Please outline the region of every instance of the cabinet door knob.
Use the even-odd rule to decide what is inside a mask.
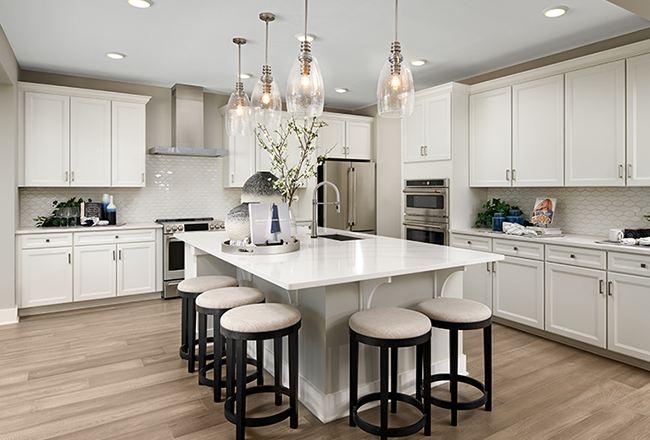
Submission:
[[[50,242],[50,239],[46,239],[45,242],[48,243]]]
[[[570,254],[570,258],[575,259],[576,258],[574,254]]]
[[[519,250],[518,247],[514,246],[516,247],[513,247],[514,252],[515,251],[518,251]]]
[[[472,243],[472,242],[468,240],[467,243],[469,245],[473,244]]]
[[[642,268],[646,268],[646,266],[647,268],[646,263],[641,263],[640,266]]]
[[[114,237],[117,239],[119,239],[119,236],[117,235]]]

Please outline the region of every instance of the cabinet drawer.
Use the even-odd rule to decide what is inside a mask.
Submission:
[[[132,242],[155,241],[155,229],[137,229],[135,230],[121,230],[94,232],[80,232],[74,234],[74,245],[81,245],[115,244]]]
[[[601,251],[581,248],[553,245],[546,245],[546,262],[552,262],[566,264],[596,269],[606,269],[606,251]]]
[[[72,233],[51,233],[49,234],[46,233],[42,234],[34,234],[22,235],[20,240],[22,249],[40,248],[72,246]]]
[[[491,252],[492,249],[491,238],[485,237],[479,237],[471,235],[459,234],[452,234],[450,246],[455,247],[476,250],[478,251]]]
[[[535,243],[530,241],[520,241],[501,239],[493,239],[493,252],[511,256],[534,259],[543,260],[544,258],[544,245],[540,243]]]
[[[650,277],[650,255],[631,254],[619,252],[608,252],[608,270],[610,271]]]

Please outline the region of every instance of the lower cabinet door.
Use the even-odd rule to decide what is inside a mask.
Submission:
[[[607,348],[613,351],[650,362],[650,321],[647,316],[650,309],[650,278],[608,272],[608,343]]]
[[[499,317],[540,329],[544,329],[544,262],[542,261],[506,256],[504,260],[497,262],[493,280],[493,315]]]
[[[144,293],[155,292],[155,286],[156,263],[155,252],[155,242],[145,242],[141,243],[135,243],[121,244],[117,246],[118,257],[117,288],[117,296],[123,296]]]
[[[21,251],[20,272],[21,293],[20,302],[20,307],[30,307],[72,302],[72,248],[67,246],[62,248],[30,249]]]
[[[116,297],[116,246],[112,244],[109,245],[78,246],[74,247],[75,257],[74,284],[74,301],[79,301]]]
[[[463,278],[463,298],[480,302],[492,308],[492,276],[491,269],[492,263],[485,263],[487,264],[482,264],[467,266]]]
[[[606,271],[597,270],[552,263],[546,263],[546,292],[545,323],[547,331],[602,348],[606,348],[606,300],[605,291]]]

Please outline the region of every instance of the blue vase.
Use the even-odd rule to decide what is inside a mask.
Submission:
[[[522,225],[523,227],[524,223],[524,219],[523,215],[520,215],[520,210],[515,209],[513,210],[509,210],[509,214],[505,218],[507,222],[514,223],[518,223]]]
[[[493,231],[502,231],[502,227],[503,223],[505,220],[505,218],[502,213],[495,213],[494,217],[492,219],[492,227]]]

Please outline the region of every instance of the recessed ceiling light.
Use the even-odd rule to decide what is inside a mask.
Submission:
[[[295,35],[295,36],[298,40],[302,42],[305,38],[303,33],[299,33]],[[307,34],[307,41],[310,42],[314,41],[316,37],[315,36],[311,34]]]
[[[543,14],[547,17],[551,18],[555,18],[563,15],[568,11],[568,7],[564,6],[555,6],[543,10]]]
[[[139,8],[148,8],[152,6],[153,5],[153,1],[149,0],[128,0],[128,3],[133,6]]]
[[[248,73],[242,73],[238,76],[242,79],[248,79],[252,77],[252,74]]]
[[[349,90],[346,88],[337,88],[334,90],[338,93],[342,94],[347,92]]]
[[[119,60],[125,58],[126,56],[125,54],[114,52],[109,52],[105,54],[112,59]]]
[[[425,65],[427,61],[423,59],[419,59],[421,60],[415,60],[411,61],[411,64],[414,66],[421,66]]]

